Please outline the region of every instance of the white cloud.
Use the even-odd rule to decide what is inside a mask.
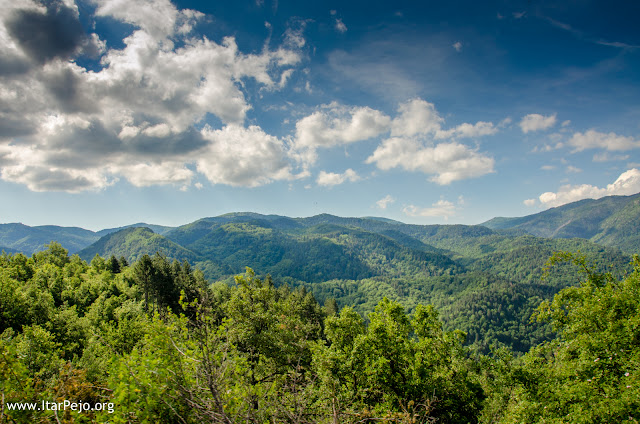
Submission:
[[[92,0],[98,6],[96,10],[96,16],[108,16],[120,21],[128,23],[140,28],[155,38],[160,39],[168,37],[178,31],[186,31],[193,23],[193,19],[198,19],[204,16],[202,13],[196,12],[188,9],[180,11],[168,0]],[[187,26],[183,30],[183,25]]]
[[[410,205],[403,208],[403,213],[408,216],[415,217],[443,217],[446,221],[449,217],[454,215],[456,210],[456,206],[451,202],[442,199],[434,203],[428,208],[420,208],[414,205]]]
[[[527,199],[522,202],[527,206],[534,206],[536,204],[537,200],[535,199]]]
[[[513,120],[509,117],[507,117],[505,118],[499,122],[498,127],[500,128],[504,128],[510,125],[512,121]]]
[[[432,176],[430,180],[441,185],[447,185],[454,181],[477,177],[493,172],[494,159],[464,145],[456,142],[443,143],[433,146],[429,146],[417,139],[393,137],[385,140],[366,161],[366,163],[375,163],[379,169],[386,170],[398,167],[408,171],[419,171]]]
[[[313,163],[316,159],[315,149],[322,147],[329,147],[351,143],[372,138],[388,130],[390,118],[381,112],[367,107],[358,107],[348,108],[333,104],[323,110],[319,110],[297,122],[294,146],[302,161],[308,163]]]
[[[205,175],[212,184],[225,184],[233,186],[243,186],[254,187],[278,180],[289,180],[297,177],[291,174],[291,167],[288,161],[283,141],[264,132],[257,125],[246,128],[234,125],[229,125],[217,131],[207,127],[202,132],[205,139],[211,142],[198,154],[197,167],[198,171]]]
[[[455,127],[445,130],[442,129],[443,119],[436,110],[434,105],[421,99],[413,99],[400,105],[398,109],[398,115],[393,120],[391,124],[391,136],[423,136],[430,135],[437,139],[458,138],[469,138],[495,134],[498,130],[494,123],[480,121],[474,124],[467,123],[463,123]]]
[[[543,170],[548,171],[554,170],[555,168],[555,166],[551,165],[544,165],[539,169]]]
[[[597,199],[605,196],[616,195],[631,195],[640,192],[640,170],[633,168],[621,174],[616,181],[602,188],[587,184],[577,185],[564,185],[556,192],[546,192],[540,195],[538,199],[543,206],[550,207],[554,207],[588,198]]]
[[[376,202],[377,207],[380,209],[385,209],[391,204],[395,202],[395,200],[391,195],[387,195],[381,199]]]
[[[545,152],[549,152],[560,149],[565,146],[562,142],[558,142],[554,144],[545,144],[541,146],[535,146],[531,151],[532,153]]]
[[[576,167],[571,165],[569,165],[566,170],[567,173],[578,173],[582,172],[582,169]]]
[[[595,162],[599,162],[618,161],[628,160],[630,156],[628,155],[612,155],[605,151],[605,152],[595,154],[593,157],[593,161]]]
[[[341,184],[347,181],[354,182],[361,179],[353,169],[349,168],[345,172],[341,174],[335,173],[330,173],[323,171],[320,172],[318,176],[316,181],[318,185],[323,186],[332,186]]]
[[[195,174],[181,163],[169,162],[163,163],[140,163],[112,168],[113,173],[124,175],[130,183],[138,187],[145,187],[145,186],[170,184],[181,185],[188,185]]]
[[[462,49],[462,43],[458,41],[459,42],[455,42],[452,46],[457,52],[460,52]]]
[[[545,116],[538,114],[529,114],[522,118],[520,125],[522,132],[525,133],[547,129],[555,125],[556,121],[556,114],[549,116]]]
[[[286,30],[282,46],[274,48],[265,47],[258,53],[244,54],[232,36],[216,42],[190,32],[204,15],[190,10],[179,10],[168,0],[92,0],[97,18],[108,18],[130,25],[130,34],[120,42],[107,45],[94,34],[77,33],[75,39],[54,51],[28,47],[20,37],[19,26],[6,15],[0,16],[0,56],[12,62],[10,71],[0,81],[0,102],[8,122],[0,128],[0,178],[24,184],[34,191],[60,190],[72,192],[102,189],[123,178],[138,186],[169,184],[185,187],[201,173],[212,183],[254,187],[272,182],[309,176],[307,166],[315,160],[316,149],[356,142],[391,132],[392,137],[423,137],[407,141],[418,155],[419,163],[413,169],[428,173],[440,185],[493,171],[493,160],[462,144],[455,142],[436,145],[425,139],[475,137],[496,132],[491,123],[462,124],[448,130],[441,129],[443,121],[432,104],[417,98],[401,105],[395,119],[368,107],[349,108],[337,106],[322,109],[297,122],[295,136],[282,139],[267,134],[258,126],[245,127],[253,86],[258,90],[278,90],[287,84],[303,57],[300,51],[306,44],[303,34],[305,20]],[[57,3],[76,28],[81,28],[78,11],[71,1]],[[321,173],[320,181],[353,180],[359,178],[353,169],[342,174]],[[99,58],[89,70],[76,60],[79,53],[89,54],[90,50]],[[46,20],[60,19],[45,2],[33,8]],[[214,115],[224,124],[220,129],[201,127],[207,115]],[[303,173],[294,174],[292,158],[303,160]],[[373,70],[370,79],[379,84],[382,77]],[[23,1],[11,10],[36,5]],[[42,31],[60,26],[43,24]],[[375,162],[382,169],[383,156]]]
[[[343,33],[344,33],[347,31],[347,27],[343,22],[341,19],[336,19],[335,22],[335,28],[338,32]]]
[[[0,17],[0,56],[11,59],[15,70],[0,79],[0,99],[9,122],[0,128],[1,157],[13,160],[0,162],[0,178],[21,183],[36,191],[59,190],[72,192],[105,188],[122,176],[135,185],[168,184],[189,184],[195,174],[189,167],[196,163],[211,182],[254,186],[269,181],[289,177],[289,167],[282,162],[286,156],[282,141],[265,141],[266,135],[252,127],[243,131],[252,136],[234,138],[245,145],[231,147],[217,157],[211,156],[221,144],[211,130],[201,131],[195,126],[211,113],[228,126],[222,130],[238,135],[252,105],[247,102],[245,81],[254,80],[259,90],[277,90],[284,86],[302,57],[298,49],[304,45],[303,26],[287,32],[284,45],[273,50],[266,47],[258,54],[243,54],[232,37],[227,37],[219,44],[189,32],[204,15],[191,10],[179,10],[167,0],[93,0],[97,17],[107,17],[132,25],[132,31],[122,42],[123,46],[104,50],[105,43],[95,34],[78,33],[73,40],[57,40],[56,49],[33,48],[23,40],[25,30],[11,19],[31,14],[7,14]],[[38,26],[40,39],[46,40],[56,36],[55,30],[63,23],[71,28],[82,28],[74,2],[60,2],[34,9],[47,24]],[[236,172],[216,164],[216,159],[223,163],[239,151],[250,152],[257,137],[258,151],[247,156],[267,160],[260,166],[271,172],[267,177],[254,174],[242,167]],[[97,70],[87,70],[73,60],[81,52],[101,55]],[[30,8],[29,2],[21,2],[14,10]]]
[[[621,151],[630,150],[636,148],[640,148],[640,140],[636,140],[631,137],[622,136],[612,132],[607,134],[598,132],[594,130],[589,130],[584,133],[576,132],[567,143],[574,147],[576,152],[588,149],[596,148],[605,149],[609,151]]]
[[[464,123],[447,130],[442,130],[443,119],[438,113],[433,104],[420,99],[413,99],[400,105],[398,109],[398,115],[391,121],[391,137],[384,140],[367,159],[366,163],[375,163],[379,169],[386,170],[399,167],[405,170],[423,172],[431,176],[430,180],[441,185],[449,184],[453,181],[477,177],[493,171],[494,160],[463,144],[453,141],[435,144],[433,140],[472,137],[494,134],[499,130],[492,123],[479,121],[475,124]]]
[[[486,122],[480,121],[475,124],[464,123],[448,130],[440,130],[436,132],[435,139],[454,138],[471,138],[492,135],[498,132],[498,128],[494,126],[492,122]]]
[[[116,182],[116,179],[110,177],[108,170],[100,167],[84,169],[51,166],[46,163],[46,157],[44,153],[28,146],[0,146],[0,158],[4,163],[0,170],[0,176],[3,180],[25,185],[31,190],[36,192],[53,191],[64,191],[75,193],[87,190],[98,190],[109,186]]]
[[[391,136],[406,136],[423,135],[436,132],[441,129],[441,124],[444,123],[444,118],[440,117],[433,104],[420,99],[414,99],[400,105],[398,109],[398,114],[391,124]]]

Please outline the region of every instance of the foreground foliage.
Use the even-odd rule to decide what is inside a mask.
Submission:
[[[21,254],[0,256],[0,422],[42,422],[185,423],[220,422],[360,423],[369,422],[407,423],[638,422],[640,412],[640,262],[636,256],[632,273],[623,279],[595,272],[581,255],[556,254],[548,265],[569,261],[585,272],[581,284],[560,291],[553,300],[541,302],[535,319],[548,323],[559,337],[539,345],[519,357],[506,347],[495,347],[487,357],[465,347],[465,332],[444,330],[436,309],[418,304],[409,315],[404,305],[382,296],[374,311],[364,317],[348,306],[339,311],[333,298],[321,306],[304,286],[293,289],[256,276],[252,269],[236,277],[233,286],[220,283],[208,286],[201,273],[185,262],[170,261],[162,255],[144,256],[130,266],[125,259],[95,257],[89,265],[55,243],[29,258]],[[112,410],[78,412],[69,410],[17,411],[8,408],[10,402],[61,402],[65,400],[113,405]],[[494,300],[508,310],[510,301],[522,301],[515,297]]]

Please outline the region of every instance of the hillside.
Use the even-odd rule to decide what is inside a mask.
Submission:
[[[481,224],[492,229],[521,229],[534,236],[553,238],[584,238],[600,244],[618,248],[632,254],[640,251],[640,193],[629,196],[610,196],[595,200],[587,199],[567,204],[525,217],[511,218],[498,217]]]
[[[131,261],[146,253],[152,255],[159,251],[170,259],[187,260],[201,270],[209,281],[232,281],[231,276],[243,273],[247,265],[263,276],[271,275],[276,283],[303,286],[322,304],[335,298],[339,307],[350,305],[363,315],[369,314],[384,296],[401,304],[411,313],[419,304],[433,304],[441,310],[445,328],[467,331],[469,341],[485,352],[491,343],[501,342],[521,352],[552,336],[549,326],[528,321],[540,301],[550,298],[561,289],[577,283],[581,277],[575,269],[564,267],[555,268],[545,275],[545,264],[554,251],[581,251],[592,261],[610,266],[599,270],[627,269],[630,258],[618,250],[607,248],[584,239],[550,239],[531,236],[520,230],[493,230],[483,226],[439,225],[420,226],[367,218],[345,218],[324,214],[307,218],[298,218],[250,213],[233,213],[199,220],[170,230],[163,235],[156,234],[148,228],[131,228],[112,233],[80,252],[82,258],[90,260],[94,255],[124,257]]]
[[[53,241],[60,243],[71,253],[77,253],[97,241],[104,236],[128,228],[146,227],[152,229],[154,233],[163,234],[173,229],[172,227],[139,223],[116,228],[104,229],[96,232],[77,227],[67,227],[50,225],[36,226],[31,227],[20,223],[9,223],[7,224],[0,224],[0,245],[8,252],[21,252],[27,255],[30,255],[39,251],[45,250],[45,246]]]
[[[175,228],[173,227],[158,225],[144,223],[140,223],[132,224],[120,227],[117,227],[108,229],[104,229],[96,232],[96,233],[100,238],[108,234],[116,232],[125,229],[130,228],[145,227],[151,229],[154,233],[158,234],[163,235]]]
[[[161,235],[154,233],[151,229],[144,227],[130,227],[106,235],[93,244],[78,252],[79,256],[89,263],[96,254],[107,258],[111,256],[121,257],[125,257],[129,262],[133,262],[145,254],[153,254],[158,252],[174,259],[181,260],[194,261],[197,257],[194,253],[175,243]]]
[[[336,301],[339,307],[350,306],[366,317],[384,296],[401,304],[411,313],[420,304],[432,304],[439,308],[445,328],[465,330],[469,342],[486,352],[491,343],[501,342],[521,352],[552,336],[549,326],[528,321],[536,306],[562,289],[577,283],[581,277],[575,268],[558,267],[545,274],[545,263],[555,251],[579,251],[600,266],[599,271],[627,270],[630,257],[618,250],[581,238],[547,238],[530,235],[524,226],[509,227],[508,219],[497,219],[492,222],[501,229],[463,225],[413,225],[377,218],[346,218],[325,214],[304,218],[295,218],[244,212],[204,218],[176,228],[160,226],[145,227],[131,226],[97,232],[59,227],[32,228],[18,224],[5,225],[4,240],[16,240],[21,233],[57,236],[66,241],[75,233],[76,247],[81,235],[95,238],[101,234],[105,235],[77,252],[81,258],[89,262],[97,254],[103,257],[125,257],[131,264],[145,254],[154,255],[159,252],[170,260],[187,261],[202,271],[208,282],[233,281],[233,277],[251,267],[261,276],[271,275],[277,285],[304,286],[321,303]],[[565,207],[578,219],[579,211],[591,211],[591,216],[599,216],[600,228],[626,228],[629,234],[639,233],[632,218],[636,203],[614,198],[607,201],[608,208],[598,208],[596,201],[587,201]],[[615,232],[605,233],[598,240],[616,239]],[[0,239],[0,245],[17,250]]]
[[[70,253],[75,253],[97,240],[101,237],[92,231],[76,227],[63,227],[50,225],[32,227],[19,223],[12,223],[8,224],[0,224],[0,245],[30,255],[38,251],[44,250],[46,245],[56,240],[68,249]]]

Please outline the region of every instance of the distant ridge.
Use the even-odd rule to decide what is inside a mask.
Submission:
[[[159,252],[173,259],[193,261],[196,259],[196,255],[190,251],[159,234],[155,234],[150,228],[144,227],[133,227],[133,226],[113,232],[107,234],[91,245],[78,252],[78,255],[89,263],[96,254],[106,257],[113,255],[117,257],[123,256],[130,262],[135,261],[145,254],[152,254]]]
[[[402,222],[395,220],[383,217],[367,216],[366,216],[362,219],[375,220],[380,221],[392,224],[403,224]]]
[[[8,224],[0,224],[0,246],[30,255],[38,251],[44,250],[46,245],[54,241],[61,243],[71,253],[75,253],[90,244],[98,240],[100,237],[92,231],[76,227],[63,227],[50,225],[30,227],[21,223],[12,223]]]
[[[173,227],[158,225],[144,223],[140,223],[132,224],[124,226],[107,229],[100,230],[95,233],[100,237],[102,237],[108,234],[119,231],[123,229],[132,228],[136,228],[145,227],[151,229],[154,233],[158,234],[163,235],[175,228]]]
[[[550,238],[584,238],[606,246],[616,247],[629,253],[640,253],[640,193],[629,196],[610,196],[597,199],[586,199],[549,209],[545,211],[523,217],[512,218],[496,217],[480,225],[493,229],[521,229],[534,236]]]

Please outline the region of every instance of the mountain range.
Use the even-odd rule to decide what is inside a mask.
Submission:
[[[469,342],[486,351],[491,343],[503,343],[522,353],[553,334],[545,323],[530,322],[530,317],[541,300],[550,298],[561,289],[580,281],[579,271],[567,265],[546,269],[547,260],[556,251],[581,252],[602,271],[629,269],[630,254],[637,252],[639,246],[640,198],[639,194],[580,201],[521,218],[495,218],[481,225],[411,225],[384,218],[346,218],[325,214],[304,218],[248,213],[233,213],[202,219],[176,228],[142,223],[95,232],[79,228],[48,226],[31,227],[21,224],[0,224],[0,244],[8,253],[23,252],[30,255],[54,240],[89,262],[96,256],[126,258],[131,264],[145,254],[161,254],[171,259],[191,262],[211,282],[233,282],[232,277],[251,267],[260,275],[271,274],[276,282],[305,287],[322,303],[334,298],[340,306],[349,305],[365,315],[384,297],[400,302],[411,312],[418,304],[434,304],[440,311],[445,327],[466,330]]]
[[[629,253],[637,253],[640,249],[640,193],[630,196],[610,196],[599,199],[586,199],[546,210],[542,212],[524,217],[514,218],[496,217],[480,225],[493,229],[520,229],[535,236],[553,238],[583,238],[607,246],[616,247]]]

